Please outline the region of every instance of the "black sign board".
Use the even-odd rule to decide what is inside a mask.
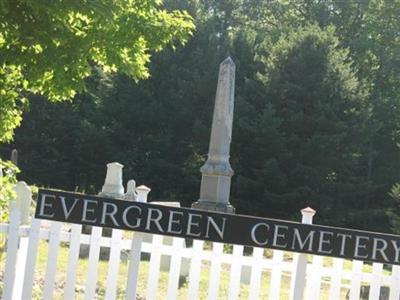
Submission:
[[[316,225],[311,225],[286,221],[240,215],[227,214],[184,208],[177,208],[145,203],[126,201],[61,191],[40,189],[36,209],[35,217],[41,219],[130,230],[142,232],[197,239],[225,243],[268,248],[304,253],[400,265],[400,236]]]

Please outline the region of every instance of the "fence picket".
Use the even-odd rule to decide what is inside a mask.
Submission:
[[[251,287],[249,295],[249,299],[258,299],[260,290],[261,282],[263,255],[264,249],[262,248],[257,247],[253,248],[253,256],[251,270],[250,285]]]
[[[126,294],[125,299],[127,300],[129,299],[136,300],[137,287],[139,267],[140,263],[141,247],[142,246],[143,234],[138,232],[135,232],[131,243],[129,264],[128,275],[126,287]]]
[[[84,299],[91,300],[95,298],[96,290],[97,277],[98,263],[100,251],[100,244],[102,233],[102,228],[100,227],[92,226],[92,232],[90,238],[90,246],[88,262],[88,269],[86,285]]]
[[[352,279],[351,284],[350,295],[349,300],[358,300],[360,296],[360,292],[362,276],[362,273],[363,261],[353,260],[352,273]]]
[[[332,271],[330,284],[329,299],[331,300],[340,299],[341,281],[343,266],[343,264],[344,260],[339,258],[334,258],[332,267],[331,271]]]
[[[373,263],[372,268],[372,273],[370,287],[369,296],[369,300],[379,299],[381,284],[381,276],[383,268],[383,264],[379,263]]]
[[[75,299],[75,293],[76,271],[77,267],[79,258],[80,243],[80,239],[82,227],[82,225],[72,224],[71,228],[69,250],[67,270],[65,287],[64,288],[64,299],[66,300],[71,299]]]
[[[208,299],[218,299],[219,287],[220,278],[221,266],[221,256],[223,252],[223,246],[225,246],[221,243],[213,242],[213,244],[211,262],[209,278],[208,297]]]
[[[167,299],[177,299],[178,295],[179,283],[180,273],[182,258],[182,250],[184,243],[184,239],[182,238],[173,238],[172,250],[172,254],[170,262],[169,277],[168,284]]]
[[[149,270],[146,297],[147,300],[157,299],[158,284],[158,280],[160,271],[161,253],[161,247],[163,239],[163,236],[154,234],[153,236]]]
[[[16,266],[16,275],[14,285],[13,294],[13,298],[16,299],[22,299],[22,297],[23,279],[25,270],[27,253],[28,249],[28,237],[21,237],[20,240],[19,245],[18,256]]]
[[[306,299],[318,299],[320,298],[321,278],[322,265],[323,261],[323,257],[321,256],[315,255],[314,254],[312,263],[310,280],[306,282]]]
[[[15,206],[10,212],[9,218],[10,222],[7,235],[7,241],[6,260],[4,272],[3,287],[4,287],[3,294],[3,300],[11,300],[13,296],[13,291],[15,279],[16,270],[15,268],[17,259],[19,236],[20,216],[20,212]]]
[[[303,253],[295,253],[293,256],[291,275],[290,295],[289,299],[294,300],[299,300],[303,299],[304,289],[306,282],[306,273],[308,262],[308,255]]]
[[[292,263],[293,268],[291,276],[290,299],[295,300],[299,300],[303,299],[304,292],[306,284],[307,270],[308,261],[307,260],[307,254],[303,254],[296,253],[293,258],[293,265]],[[302,216],[302,223],[307,224],[312,224],[313,218],[316,212],[316,211],[309,207],[307,207],[301,210]]]
[[[60,222],[51,222],[50,235],[49,239],[48,254],[48,258],[47,262],[45,279],[44,283],[43,292],[43,299],[53,299],[53,295],[55,279],[56,274],[58,251],[59,250],[60,234],[62,223]]]
[[[389,300],[396,300],[400,299],[400,283],[399,285],[400,279],[400,266],[396,265],[393,265],[392,268],[391,283],[390,287],[390,291]]]
[[[272,299],[279,299],[280,293],[281,279],[282,269],[283,255],[283,251],[279,250],[273,250],[272,266],[271,273],[271,280],[269,294],[269,298]]]
[[[244,246],[240,245],[234,245],[233,248],[233,252],[231,258],[230,278],[229,287],[228,299],[230,300],[234,300],[238,298],[240,290],[240,281],[242,265],[242,258],[243,254]]]
[[[189,278],[188,293],[188,299],[198,299],[198,292],[200,280],[201,264],[201,262],[203,254],[203,249],[204,241],[198,240],[193,240],[193,245],[190,266]]]
[[[32,292],[34,276],[34,272],[36,263],[37,253],[39,240],[40,228],[41,220],[34,218],[32,218],[31,225],[29,232],[29,238],[27,255],[25,269],[23,285],[22,291],[22,295],[21,299],[32,299]]]
[[[116,299],[117,293],[117,283],[119,266],[120,262],[121,244],[122,234],[122,230],[117,229],[113,229],[112,232],[110,250],[110,254],[109,258],[106,285],[106,290],[105,299],[109,300]]]

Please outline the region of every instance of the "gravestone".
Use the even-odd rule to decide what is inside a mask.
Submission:
[[[18,153],[17,149],[13,149],[11,153],[11,155],[10,159],[12,163],[16,166],[18,165]]]
[[[124,194],[124,187],[122,183],[122,173],[123,165],[116,162],[107,164],[107,169],[105,181],[99,196],[121,199],[134,200],[135,198],[134,190],[135,186],[135,182],[131,180],[128,183],[128,190],[127,194]],[[106,260],[109,258],[110,248],[106,247],[100,247],[100,260]],[[80,249],[80,257],[86,257],[89,255],[90,245],[81,244]],[[107,237],[111,237],[112,233],[112,228],[102,228],[102,236]],[[82,228],[82,233],[87,234],[91,233],[92,226],[84,225]]]
[[[235,209],[229,202],[231,178],[234,173],[229,161],[230,151],[230,146],[232,135],[232,130],[234,103],[235,65],[229,56],[220,64],[218,82],[216,94],[209,148],[208,158],[206,162],[200,169],[202,176],[199,200],[192,204],[192,208],[229,213],[234,213]]]

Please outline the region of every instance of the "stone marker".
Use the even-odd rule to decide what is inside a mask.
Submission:
[[[32,192],[30,187],[24,181],[20,181],[15,185],[14,190],[16,193],[16,199],[10,202],[10,205],[16,205],[19,209],[21,213],[20,214],[20,223],[23,224],[28,224],[29,222],[30,209],[32,200]]]
[[[202,177],[199,200],[192,204],[192,208],[230,213],[234,213],[235,209],[229,202],[231,178],[234,173],[229,162],[233,118],[234,102],[235,68],[235,64],[229,56],[220,64],[213,118],[209,148],[208,159],[201,169]]]
[[[128,181],[127,186],[127,191],[124,197],[125,200],[132,201],[136,201],[137,199],[136,187],[136,183],[135,180],[132,179]]]
[[[13,149],[11,153],[11,155],[10,159],[12,163],[16,166],[18,165],[18,153],[17,149]]]
[[[124,166],[117,162],[107,163],[107,169],[105,181],[101,191],[98,195],[104,197],[108,197],[112,198],[123,199],[127,196],[124,195],[124,187],[122,181],[122,170]],[[110,248],[106,247],[100,247],[100,260],[106,260],[109,258]],[[89,254],[90,246],[85,244],[80,244],[80,257],[87,257]],[[102,228],[102,236],[107,237],[111,237],[112,233],[112,228]],[[92,226],[84,225],[82,229],[82,233],[90,234]],[[128,185],[130,193],[132,188],[133,183],[132,182]],[[129,198],[135,197],[131,195],[128,195]]]
[[[109,197],[114,198],[122,198],[124,195],[124,187],[122,183],[122,173],[123,165],[119,163],[115,162],[111,163],[107,163],[107,171],[104,186],[103,184],[102,190],[99,194],[99,196]]]

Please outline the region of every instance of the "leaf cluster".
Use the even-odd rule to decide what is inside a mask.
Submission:
[[[15,194],[14,187],[16,183],[16,174],[20,171],[15,165],[8,161],[4,161],[0,159],[0,222],[5,222],[8,218],[9,206],[9,202],[15,198]]]
[[[20,102],[29,93],[40,94],[52,101],[59,101],[73,98],[77,92],[83,91],[85,87],[84,81],[91,73],[91,65],[96,64],[107,72],[121,72],[136,80],[149,77],[147,66],[152,52],[159,51],[168,45],[173,45],[177,42],[185,43],[194,28],[191,17],[185,12],[177,10],[167,11],[162,7],[160,1],[116,1],[112,0],[86,1],[5,0],[0,2],[0,75],[1,91],[0,114],[3,118],[0,127],[0,142],[12,139],[12,130],[20,123],[22,107]]]

